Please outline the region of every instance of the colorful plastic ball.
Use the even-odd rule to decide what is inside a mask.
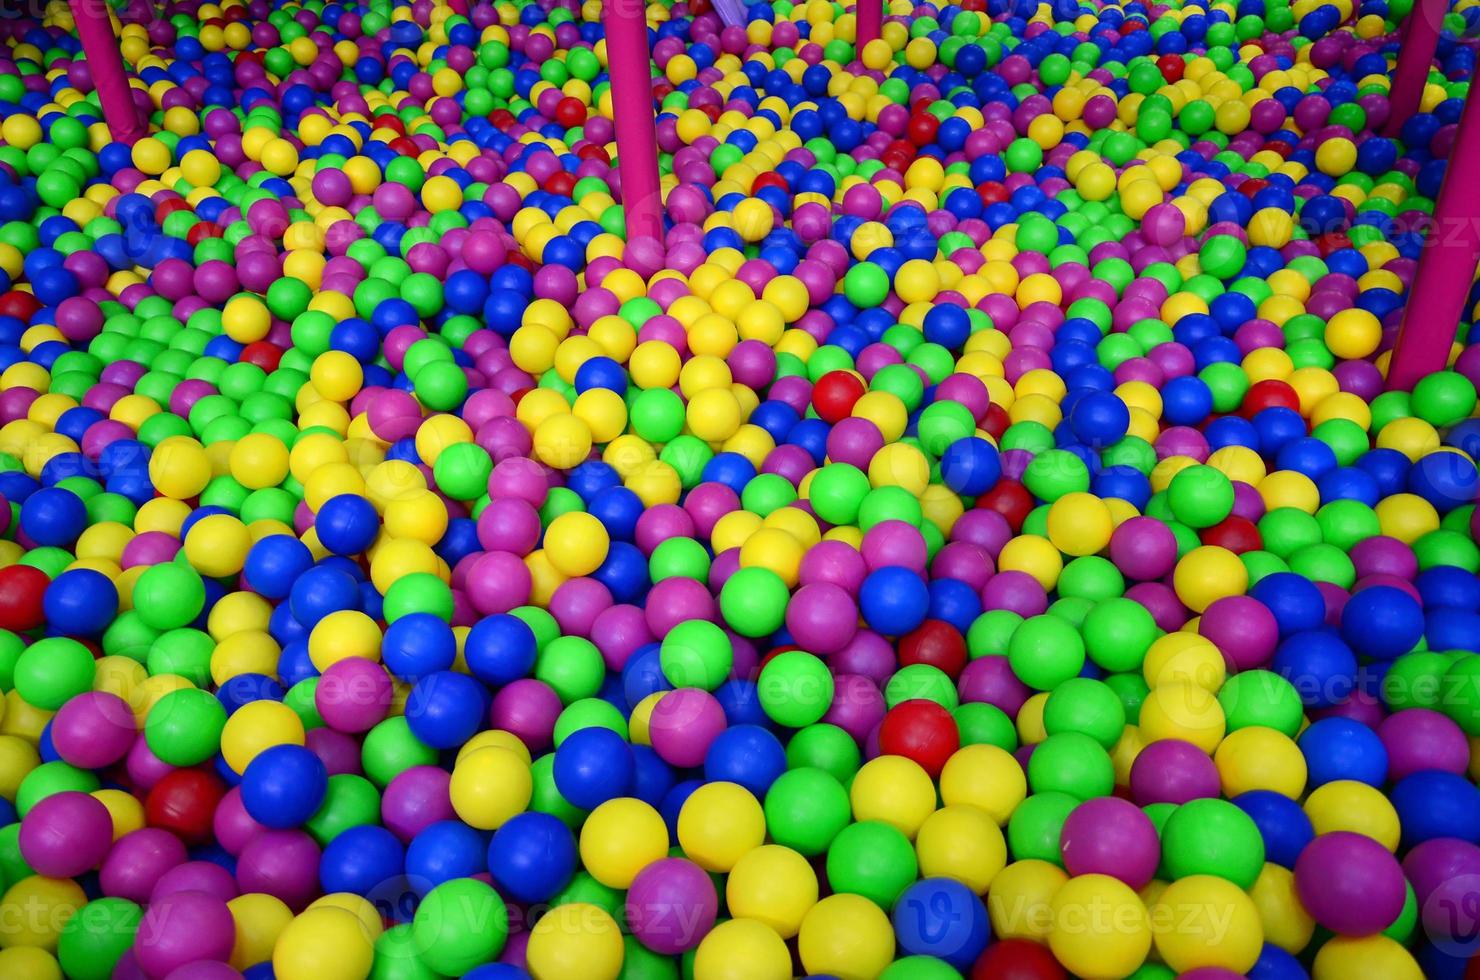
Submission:
[[[1065,868],[1073,875],[1088,874],[1107,874],[1138,890],[1151,880],[1161,859],[1160,844],[1155,827],[1141,810],[1128,802],[1112,797],[1087,800],[1078,805],[1064,822],[1060,844]]]
[[[1156,950],[1170,967],[1184,975],[1210,969],[1222,970],[1238,976],[1247,974],[1257,961],[1265,938],[1259,910],[1252,898],[1234,884],[1215,876],[1195,875],[1172,882],[1158,898],[1152,913],[1181,914],[1182,920],[1170,928],[1159,929],[1155,936]],[[1200,916],[1188,910],[1220,910],[1216,923],[1212,915]]]
[[[824,770],[808,766],[800,766],[780,775],[771,785],[765,796],[764,811],[769,835],[776,842],[808,857],[823,853],[852,818],[848,795],[837,778]]]
[[[1061,963],[1075,974],[1102,973],[1110,975],[1128,975],[1142,964],[1151,948],[1152,934],[1148,912],[1135,892],[1118,880],[1104,875],[1092,874],[1070,879],[1053,896],[1050,904],[1053,926],[1048,936],[1049,947]]]
[[[620,929],[610,914],[595,905],[577,902],[558,906],[540,919],[531,932],[526,954],[527,965],[532,975],[557,977],[572,976],[590,977],[594,980],[615,980],[623,965],[624,949]]]
[[[718,911],[718,897],[714,883],[706,872],[691,861],[680,858],[667,858],[651,864],[638,873],[627,893],[628,920],[633,934],[646,948],[663,955],[675,955],[697,946],[713,926]]]
[[[350,976],[367,969],[374,960],[373,935],[355,912],[335,906],[317,906],[303,911],[283,928],[273,948],[272,965],[274,975],[295,980],[316,975],[337,977]]]
[[[753,919],[735,918],[718,924],[701,942],[694,957],[694,974],[697,980],[769,980],[786,976],[793,971],[791,955],[785,942],[765,924]]]
[[[974,965],[971,975],[972,980],[1063,980],[1068,976],[1052,953],[1042,944],[1021,939],[1003,939],[992,943]]]
[[[43,609],[47,622],[59,631],[72,635],[87,636],[101,634],[112,622],[118,611],[118,592],[113,583],[103,574],[93,569],[79,568],[65,571],[52,580],[46,590],[43,602]]]
[[[165,976],[175,969],[200,960],[225,961],[229,958],[235,939],[234,919],[224,900],[201,891],[183,891],[170,894],[150,903],[138,926],[138,940],[133,950],[135,960],[148,975]]]
[[[363,497],[352,494],[341,494],[325,500],[315,515],[314,526],[320,543],[332,553],[340,555],[355,555],[367,549],[380,531],[380,519],[370,501]]]
[[[873,571],[864,581],[859,593],[859,605],[864,619],[874,631],[887,635],[902,635],[918,627],[928,615],[929,594],[925,584],[912,570],[898,566],[887,566]]]
[[[1378,932],[1392,924],[1402,910],[1405,898],[1405,885],[1402,871],[1395,857],[1379,843],[1364,835],[1340,831],[1318,836],[1302,851],[1295,867],[1295,882],[1302,904],[1321,925],[1339,934],[1357,936]]]
[[[1244,889],[1251,887],[1264,861],[1264,845],[1256,824],[1245,812],[1229,802],[1216,799],[1199,799],[1183,804],[1168,819],[1161,832],[1164,861],[1169,872],[1177,879],[1193,875],[1212,875],[1225,878]]]
[[[574,732],[563,741],[555,752],[554,776],[557,787],[563,797],[580,808],[590,810],[609,800],[626,795],[631,791],[635,779],[636,763],[631,747],[621,736],[607,728],[593,727]]]
[[[102,980],[110,976],[134,943],[143,912],[138,904],[120,897],[102,897],[90,902],[67,920],[62,927],[56,952],[58,961],[66,975],[87,980]],[[34,974],[28,971],[36,967],[26,964],[17,975],[47,976],[39,970]],[[37,947],[11,947],[9,953],[28,950],[40,953],[44,952]],[[64,974],[56,971],[55,976],[59,978]]]
[[[820,720],[831,705],[834,692],[834,679],[827,667],[819,658],[801,651],[788,651],[773,658],[763,667],[758,680],[758,692],[762,708],[770,719],[787,727],[802,728]]]
[[[491,886],[474,878],[459,878],[441,884],[430,890],[417,908],[412,924],[413,933],[424,963],[439,974],[460,975],[497,956],[507,939],[509,926],[508,911],[503,901]]]
[[[326,844],[320,862],[319,876],[327,892],[347,892],[366,896],[404,871],[405,847],[392,832],[380,826],[365,825],[347,828]]]
[[[70,878],[97,866],[111,847],[113,824],[107,808],[93,796],[79,792],[61,792],[41,800],[27,812],[21,822],[18,843],[21,856],[36,873],[55,878]]]
[[[568,884],[576,872],[578,855],[575,840],[569,828],[557,817],[540,812],[526,812],[512,818],[495,831],[488,849],[488,867],[495,881],[514,899],[532,903],[549,901]]]
[[[911,955],[936,957],[963,971],[975,962],[988,943],[989,925],[985,906],[976,894],[964,885],[951,879],[926,877],[904,892],[894,910],[893,919],[896,937],[902,949]]]
[[[277,745],[266,749],[254,758],[243,773],[241,785],[242,801],[248,813],[263,826],[279,829],[296,827],[304,823],[318,810],[327,789],[328,774],[322,761],[309,749],[295,745]]]
[[[1416,600],[1406,592],[1390,586],[1375,586],[1357,591],[1342,607],[1341,632],[1348,645],[1359,655],[1389,660],[1410,651],[1422,635],[1424,623],[1421,608]]]
[[[667,855],[669,835],[662,818],[652,806],[638,799],[620,798],[603,804],[592,811],[582,826],[579,838],[579,849],[582,865],[599,882],[613,888],[627,888],[641,869]]]
[[[854,976],[872,976],[882,972],[894,955],[895,938],[892,927],[885,913],[873,904],[856,895],[838,894],[817,902],[804,918],[798,936],[798,951],[803,967],[812,973]]]

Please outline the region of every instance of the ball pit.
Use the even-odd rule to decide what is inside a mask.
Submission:
[[[1474,289],[1444,364],[1404,390],[1383,390],[1469,93],[1480,29],[1476,0],[1450,3],[1416,111],[1402,123],[1394,71],[1412,0],[964,0],[876,5],[662,0],[641,7],[652,64],[612,60],[602,3],[567,0],[127,0],[101,19],[57,1],[0,23],[0,913],[0,976],[196,980],[471,980],[1225,978],[1473,977],[1480,882],[1480,398]],[[645,117],[649,83],[659,190],[651,195],[618,118]],[[84,56],[80,37],[102,27],[124,61]]]

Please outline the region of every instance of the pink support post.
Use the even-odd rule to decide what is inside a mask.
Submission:
[[[655,119],[652,104],[652,73],[643,0],[607,0],[603,4],[603,21],[606,38],[618,158],[628,239],[647,238],[662,242],[661,196],[658,173]]]
[[[113,138],[118,142],[132,143],[146,134],[147,129],[133,102],[119,47],[104,0],[72,0],[70,4],[80,41],[98,95],[105,121]]]
[[[877,39],[881,36],[883,0],[857,0],[856,9],[856,47],[861,57],[862,48],[870,41]]]
[[[1436,51],[1443,20],[1448,8],[1448,0],[1418,0],[1411,12],[1401,36],[1401,43],[1389,96],[1390,113],[1384,127],[1384,135],[1396,137],[1406,122],[1418,109]]]
[[[1467,184],[1480,165],[1480,98],[1466,103],[1433,215],[1433,221],[1410,290],[1387,378],[1387,388],[1409,390],[1420,378],[1444,368],[1480,262],[1480,197]]]

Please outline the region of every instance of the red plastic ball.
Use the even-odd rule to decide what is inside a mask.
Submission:
[[[225,792],[223,781],[202,769],[180,769],[165,775],[149,792],[145,801],[146,824],[170,831],[188,844],[201,844],[211,840],[213,815]]]
[[[43,597],[50,580],[44,572],[32,566],[16,564],[0,569],[0,627],[15,632],[21,632],[36,628],[44,622]]]
[[[1066,980],[1068,974],[1045,946],[1027,940],[1015,939],[1005,939],[990,945],[974,965],[971,974],[971,980]]]
[[[988,407],[980,427],[995,439],[999,441],[1012,422],[1006,410],[1001,406],[992,402]]]
[[[985,205],[1003,202],[1009,199],[1010,193],[1003,183],[995,181],[987,181],[977,187],[977,193]]]
[[[545,181],[544,189],[550,193],[562,196],[571,196],[578,178],[573,174],[563,170],[553,174]]]
[[[915,664],[926,664],[936,667],[954,679],[958,677],[967,662],[967,651],[964,639],[958,630],[945,621],[932,619],[926,621],[913,631],[901,638],[899,646],[899,663],[903,666]]]
[[[922,147],[933,143],[940,124],[939,120],[933,115],[926,113],[922,113],[913,116],[909,122],[907,130],[910,140],[918,146]]]
[[[1174,83],[1182,79],[1185,72],[1186,62],[1180,55],[1168,54],[1157,59],[1157,66],[1166,80],[1170,83]]]
[[[937,702],[921,699],[903,701],[887,712],[879,727],[879,744],[881,753],[906,757],[916,762],[934,778],[938,776],[948,760],[960,747],[959,729],[951,713]]]
[[[1031,493],[1019,483],[1003,478],[990,491],[978,498],[977,506],[994,510],[1002,514],[1007,520],[1014,533],[1018,532],[1035,505]]]
[[[0,315],[14,317],[27,321],[40,309],[42,304],[32,294],[16,290],[12,290],[0,296]]]
[[[1202,544],[1223,547],[1237,554],[1263,549],[1262,536],[1255,524],[1247,519],[1232,514],[1223,521],[1204,530],[1201,535]]]
[[[557,105],[555,113],[555,121],[561,125],[570,128],[582,125],[586,121],[587,115],[585,106],[580,99],[571,96],[561,99]]]
[[[1251,386],[1244,396],[1241,410],[1243,415],[1250,417],[1267,408],[1282,407],[1299,411],[1299,397],[1294,388],[1285,382],[1274,379],[1266,379]]]
[[[825,374],[819,379],[812,392],[812,402],[819,418],[831,425],[837,423],[850,415],[856,402],[866,393],[865,385],[855,374],[844,370],[835,370]]]
[[[245,346],[240,357],[241,362],[251,363],[269,373],[277,369],[284,352],[280,347],[267,341],[258,341]]]

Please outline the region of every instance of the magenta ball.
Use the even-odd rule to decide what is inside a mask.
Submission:
[[[1278,625],[1272,613],[1264,604],[1249,596],[1226,596],[1215,601],[1205,610],[1197,631],[1216,645],[1232,669],[1241,671],[1263,666],[1272,658],[1279,640]]]
[[[707,873],[689,860],[673,857],[653,862],[637,874],[626,896],[627,917],[633,936],[647,948],[662,955],[677,955],[697,946],[714,925],[718,909],[718,897],[713,881]]]
[[[172,868],[160,877],[151,893],[150,902],[157,901],[169,894],[198,891],[213,895],[225,901],[229,901],[238,895],[239,891],[232,873],[222,866],[209,861],[197,860],[183,863]]]
[[[1140,581],[1157,579],[1171,571],[1177,558],[1177,545],[1175,537],[1167,525],[1153,518],[1133,517],[1119,525],[1111,535],[1109,550],[1111,560],[1128,578]]]
[[[73,698],[61,707],[52,721],[51,731],[54,748],[65,762],[80,769],[102,769],[124,758],[133,744],[137,729],[133,714],[126,701],[114,694],[103,691],[91,691]]]
[[[1137,756],[1131,767],[1130,786],[1133,802],[1141,806],[1159,802],[1182,804],[1195,799],[1219,797],[1220,793],[1220,778],[1213,760],[1196,746],[1182,740],[1161,740],[1146,746]]]
[[[828,582],[818,582],[803,586],[794,593],[787,606],[785,617],[786,625],[796,644],[806,650],[821,655],[835,653],[847,645],[857,631],[858,609],[851,595],[841,586]]]
[[[184,844],[173,834],[158,828],[141,828],[125,835],[116,842],[102,863],[99,873],[99,886],[104,895],[128,899],[138,904],[148,901],[157,882],[172,868],[184,863],[188,856]]]
[[[318,869],[320,854],[318,846],[306,832],[294,830],[269,830],[257,836],[244,848],[238,860],[236,875],[241,892],[262,892],[274,895],[295,911],[301,911],[318,893]]]
[[[200,892],[178,892],[151,904],[140,922],[134,951],[139,966],[148,976],[163,977],[178,968],[201,960],[224,961],[230,957],[235,940],[235,922],[226,902],[215,896]]]
[[[701,765],[710,744],[728,726],[724,711],[718,700],[706,691],[695,688],[681,688],[664,694],[654,707],[648,724],[652,747],[664,761],[672,765],[686,768]]]
[[[79,791],[65,791],[45,798],[35,804],[21,821],[18,843],[22,858],[39,874],[55,878],[70,878],[97,866],[107,854],[112,842],[112,819],[107,807],[93,796]]]
[[[1426,708],[1413,708],[1400,711],[1382,720],[1377,729],[1388,755],[1390,780],[1395,782],[1418,771],[1436,769],[1462,775],[1467,771],[1470,761],[1470,744],[1460,726],[1448,716]]]
[[[1390,925],[1402,911],[1406,895],[1403,871],[1396,858],[1379,843],[1364,835],[1343,830],[1318,836],[1302,850],[1294,869],[1296,889],[1302,904],[1321,925],[1340,935],[1358,936],[1376,933]]]
[[[1081,803],[1067,818],[1062,829],[1060,843],[1065,868],[1072,875],[1103,874],[1115,877],[1134,889],[1139,889],[1151,881],[1160,862],[1160,843],[1155,827],[1148,816],[1136,805],[1115,797],[1101,797]]]
[[[314,693],[315,706],[328,726],[338,732],[358,733],[367,731],[384,719],[389,710],[395,687],[385,669],[378,663],[359,657],[349,657],[332,664],[323,674]]]

